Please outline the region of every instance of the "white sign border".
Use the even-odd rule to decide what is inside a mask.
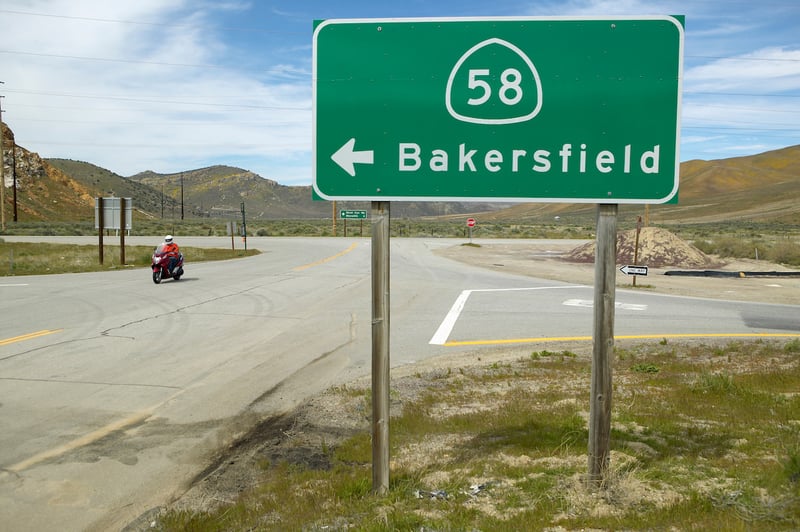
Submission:
[[[312,186],[314,193],[324,200],[333,201],[377,201],[472,202],[530,203],[631,204],[659,204],[668,203],[678,193],[680,169],[680,145],[685,29],[676,16],[670,15],[624,15],[616,16],[598,15],[594,16],[551,16],[529,17],[449,17],[327,19],[320,22],[314,29],[312,40]],[[666,197],[654,199],[617,198],[544,198],[448,196],[383,196],[379,194],[366,196],[334,196],[323,193],[317,184],[317,55],[318,35],[324,27],[331,25],[361,24],[404,23],[473,22],[598,21],[650,21],[659,20],[674,23],[679,33],[678,84],[677,90],[678,98],[676,109],[675,171],[673,181],[673,188]]]

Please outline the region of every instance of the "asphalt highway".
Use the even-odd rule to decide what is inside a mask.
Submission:
[[[177,497],[217,453],[260,420],[288,410],[317,391],[369,374],[371,352],[370,239],[353,238],[263,238],[250,238],[247,245],[263,251],[253,258],[195,264],[187,255],[184,278],[155,285],[146,267],[99,273],[0,278],[0,510],[4,530],[117,530],[144,512]],[[434,249],[463,243],[452,239],[395,239],[391,242],[391,363],[394,368],[441,355],[480,356],[481,351],[507,345],[534,345],[557,341],[591,341],[593,287],[490,271],[435,256]],[[633,338],[728,337],[800,337],[800,306],[737,302],[660,295],[617,289],[616,335]],[[181,246],[230,247],[230,238],[179,238]],[[42,237],[37,240],[96,244],[96,238]],[[157,245],[159,237],[128,237],[128,245]]]

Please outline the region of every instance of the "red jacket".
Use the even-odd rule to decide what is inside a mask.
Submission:
[[[176,243],[172,242],[168,243],[164,243],[162,247],[162,249],[165,253],[169,255],[173,255],[177,256],[179,253],[179,247]]]

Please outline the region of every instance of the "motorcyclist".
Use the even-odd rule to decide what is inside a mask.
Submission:
[[[168,269],[171,276],[174,269],[179,260],[180,250],[178,244],[174,242],[173,235],[166,235],[162,244],[162,248],[163,252],[169,257]]]

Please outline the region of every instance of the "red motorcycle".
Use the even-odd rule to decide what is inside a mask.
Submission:
[[[162,279],[167,279],[172,278],[177,281],[184,273],[183,267],[184,259],[182,253],[178,253],[176,258],[174,253],[165,252],[161,243],[155,250],[151,258],[152,278],[154,283],[159,284]],[[176,259],[171,273],[169,268],[172,257]]]

